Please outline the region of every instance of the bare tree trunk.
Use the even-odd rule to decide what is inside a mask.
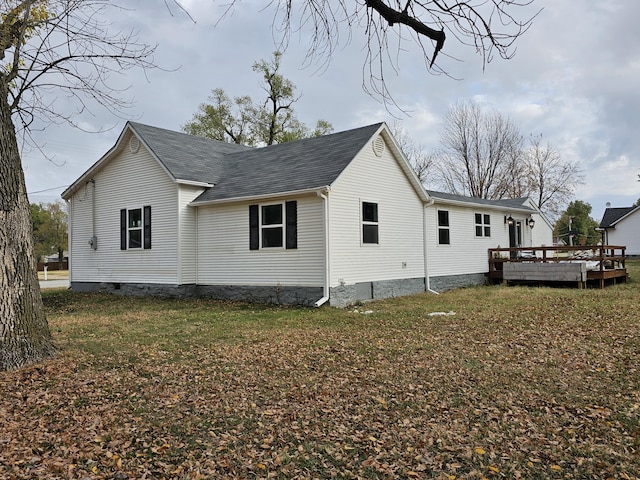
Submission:
[[[0,370],[8,370],[39,361],[54,354],[55,350],[44,312],[39,284],[33,247],[32,230],[29,205],[16,135],[7,98],[6,85],[3,81],[0,88],[0,254],[4,260],[0,263]]]

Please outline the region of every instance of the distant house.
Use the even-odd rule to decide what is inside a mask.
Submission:
[[[606,208],[599,226],[601,232],[603,237],[603,244],[610,245],[626,246],[626,255],[640,255],[640,205],[633,207],[611,208]]]
[[[255,149],[183,134],[129,121],[113,147],[62,194],[69,206],[70,288],[81,291],[107,291],[145,295],[201,295],[215,298],[312,305],[342,306],[361,301],[484,282],[488,270],[487,247],[551,243],[551,231],[543,217],[526,199],[493,202],[425,191],[386,125],[381,123],[334,134]],[[526,226],[533,219],[536,228]]]

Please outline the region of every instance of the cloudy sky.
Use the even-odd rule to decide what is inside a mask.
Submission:
[[[473,48],[462,48],[450,35],[438,63],[450,76],[428,73],[418,51],[409,41],[397,55],[397,71],[388,70],[386,78],[397,103],[407,114],[392,108],[389,112],[379,100],[362,90],[366,37],[363,29],[353,28],[350,43],[344,31],[341,44],[325,67],[304,64],[309,43],[308,30],[292,36],[280,72],[295,83],[301,98],[295,107],[299,119],[312,126],[318,118],[328,120],[336,132],[381,121],[393,122],[396,116],[416,143],[423,145],[427,151],[438,147],[441,124],[450,105],[460,100],[472,99],[511,118],[525,135],[540,134],[568,161],[579,161],[585,172],[585,183],[577,189],[576,198],[592,204],[592,217],[599,220],[608,201],[613,206],[629,206],[640,197],[640,143],[636,131],[640,126],[640,33],[636,24],[640,14],[640,3],[635,0],[533,0],[534,9],[542,9],[528,32],[517,41],[516,55],[510,60],[495,59],[485,67]],[[174,7],[169,10],[162,1],[128,0],[129,9],[112,19],[114,28],[136,29],[142,41],[158,45],[155,60],[162,68],[145,73],[131,71],[114,81],[120,86],[131,85],[125,94],[133,103],[125,118],[117,118],[97,108],[76,118],[85,130],[103,133],[86,133],[65,125],[51,126],[33,135],[42,150],[26,149],[22,158],[31,202],[54,202],[63,190],[112,147],[127,119],[178,131],[214,88],[222,88],[231,96],[250,95],[255,101],[261,98],[259,79],[250,66],[259,59],[270,59],[274,50],[273,11],[257,0],[244,0],[220,21],[225,2],[206,0],[182,0],[195,22]]]

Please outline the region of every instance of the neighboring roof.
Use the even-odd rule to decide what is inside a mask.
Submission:
[[[210,139],[150,126],[135,122],[128,122],[128,124],[140,139],[176,180],[182,180],[215,184],[219,180],[222,170],[222,158],[229,153],[251,150],[256,150],[249,147]]]
[[[536,212],[536,210],[531,208],[526,205],[528,198],[505,199],[493,200],[484,199],[476,197],[472,197],[435,191],[427,190],[427,192],[436,202],[466,204],[482,206],[493,208],[499,208],[509,210],[516,210],[530,212]]]
[[[216,186],[207,190],[194,200],[194,204],[270,195],[275,194],[308,190],[330,186],[373,136],[379,131],[383,124],[379,123],[343,132],[229,154],[225,156],[223,171]]]
[[[599,226],[599,228],[611,228],[615,227],[616,222],[617,223],[629,214],[640,207],[635,206],[633,207],[626,207],[606,208]]]

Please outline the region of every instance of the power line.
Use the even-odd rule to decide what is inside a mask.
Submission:
[[[63,185],[65,186],[60,186],[42,190],[39,191],[29,192],[26,194],[31,195],[46,192],[63,188],[67,188],[69,185]]]

